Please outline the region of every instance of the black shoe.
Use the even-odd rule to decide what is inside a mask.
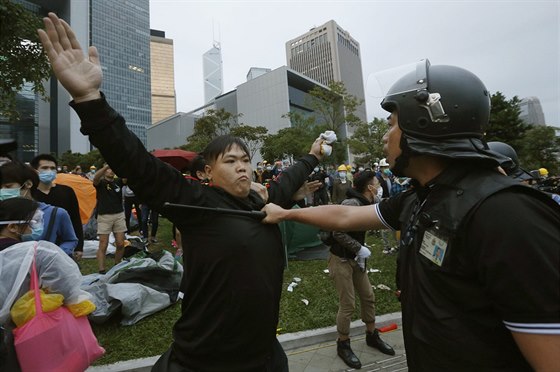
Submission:
[[[350,339],[342,341],[337,340],[337,353],[340,358],[350,367],[356,369],[361,369],[361,363],[357,356],[353,352],[350,346]]]
[[[373,347],[377,349],[383,353],[389,355],[395,355],[395,353],[394,349],[380,338],[379,333],[377,329],[374,329],[376,330],[372,333],[366,331],[366,342],[368,346]]]

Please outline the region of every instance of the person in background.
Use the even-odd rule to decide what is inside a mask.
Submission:
[[[38,231],[35,236],[36,240],[46,240],[59,246],[67,255],[72,256],[78,242],[70,217],[67,211],[63,208],[56,207],[46,203],[39,202],[39,209],[44,213],[44,229],[39,235]],[[37,172],[31,167],[16,161],[14,161],[0,166],[0,177],[1,181],[0,200],[4,200],[19,196],[32,199],[32,190],[36,188],[39,183],[39,178]]]
[[[352,182],[347,179],[347,172],[348,174],[347,167],[343,164],[337,168],[338,173],[336,178],[334,178],[332,189],[331,200],[332,204],[338,204],[342,203],[342,201],[346,199],[346,191],[352,188]]]
[[[93,181],[94,178],[96,173],[97,169],[95,165],[91,165],[89,169],[89,171],[86,175],[86,179],[87,178],[92,181]]]
[[[122,259],[124,252],[124,247],[125,233],[127,230],[122,199],[122,184],[110,167],[106,164],[96,173],[92,183],[96,189],[97,205],[97,214],[99,246],[96,256],[98,264],[99,273],[106,274],[105,258],[109,242],[109,234],[114,233],[116,250],[115,255],[115,264],[119,263]]]
[[[139,199],[135,195],[133,190],[128,186],[126,178],[121,178],[122,184],[123,205],[125,217],[125,221],[127,228],[127,233],[130,234],[132,233],[130,222],[133,207],[136,211],[136,218],[138,222],[138,226],[141,230],[143,224],[144,216],[141,209]]]
[[[79,242],[74,249],[73,254],[74,258],[78,260],[82,257],[83,251],[84,237],[77,196],[72,188],[68,186],[55,183],[57,173],[56,169],[58,165],[56,158],[49,154],[40,154],[33,158],[29,164],[38,172],[39,180],[37,187],[32,189],[32,196],[34,200],[62,208],[67,211],[71,221],[74,232]]]
[[[373,347],[388,355],[395,355],[393,348],[381,339],[378,331],[375,327],[375,299],[372,287],[368,277],[367,268],[367,258],[371,255],[371,251],[365,245],[365,231],[356,231],[350,232],[332,231],[333,240],[328,261],[329,276],[333,279],[339,298],[339,307],[336,322],[338,334],[337,347],[337,353],[340,357],[349,367],[358,369],[362,366],[360,360],[354,353],[350,345],[350,325],[355,309],[355,293],[360,298],[361,318],[366,325],[366,342],[368,346]],[[354,174],[354,187],[347,191],[347,198],[340,204],[353,206],[370,205],[379,201],[377,194],[379,183],[373,171],[364,171]]]

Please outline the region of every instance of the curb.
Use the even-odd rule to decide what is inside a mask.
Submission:
[[[335,326],[286,334],[282,334],[278,336],[278,340],[286,352],[299,348],[306,347],[312,345],[336,340],[338,334]],[[88,368],[85,372],[150,372],[152,367],[160,356],[154,356],[152,357],[130,360],[107,365],[102,365]],[[376,317],[376,326],[381,327],[393,323],[401,324],[401,312],[380,315]],[[365,331],[365,325],[361,320],[357,320],[351,323],[350,336],[362,335]]]

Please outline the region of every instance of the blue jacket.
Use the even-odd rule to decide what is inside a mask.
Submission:
[[[54,206],[45,203],[39,202],[39,208],[43,213],[43,221],[44,227],[43,234],[39,240],[45,240],[53,243],[59,246],[63,251],[69,255],[71,255],[78,243],[78,239],[75,234],[71,220],[66,210],[62,208],[57,208],[55,219],[50,235],[46,236],[52,213]]]

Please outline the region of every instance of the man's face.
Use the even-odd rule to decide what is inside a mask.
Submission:
[[[206,164],[206,173],[213,184],[220,187],[230,194],[237,197],[247,197],[249,193],[251,184],[251,173],[252,171],[249,157],[238,145],[233,145],[230,149],[222,154],[211,164]]]
[[[112,181],[114,180],[115,174],[112,170],[111,168],[108,168],[105,173],[104,176],[107,181]]]
[[[56,164],[52,161],[46,160],[40,160],[38,165],[37,170],[38,172],[45,171],[55,171],[56,173],[57,169]]]
[[[383,137],[383,141],[384,145],[383,149],[386,156],[387,162],[392,166],[394,166],[396,159],[400,155],[402,151],[400,147],[402,132],[398,124],[398,116],[395,110],[389,117],[388,120],[389,128]]]

